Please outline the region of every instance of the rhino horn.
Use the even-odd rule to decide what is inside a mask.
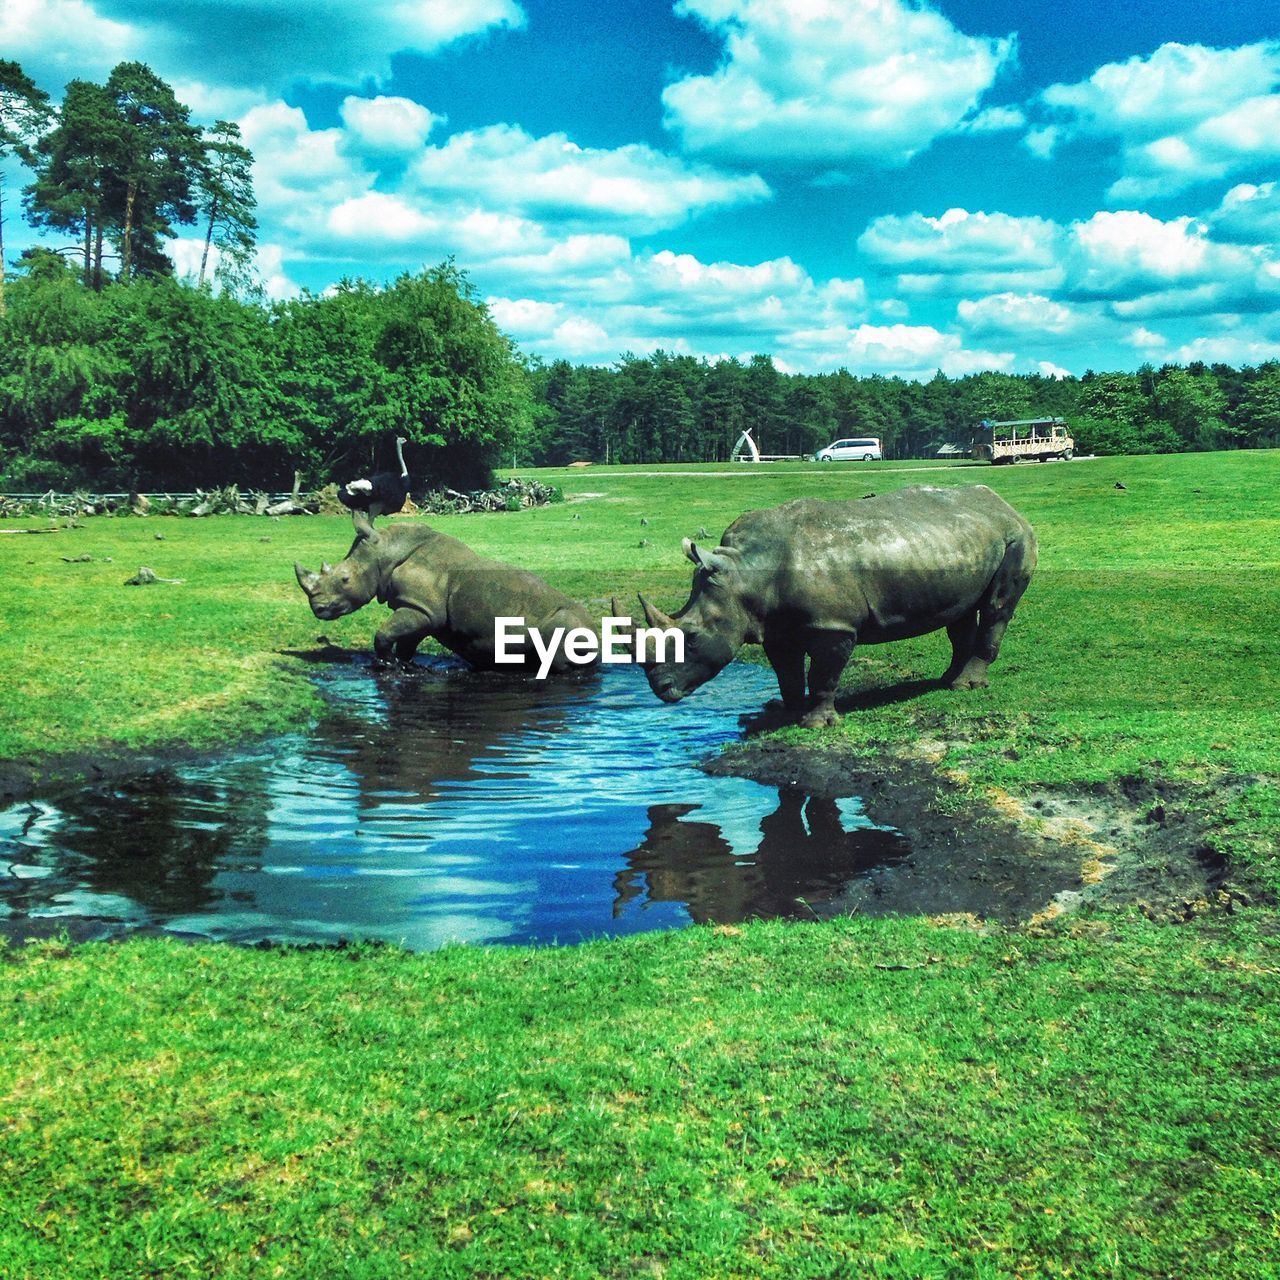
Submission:
[[[375,543],[379,540],[379,536],[374,527],[367,513],[359,509],[353,509],[352,513],[353,523],[357,538],[369,541],[371,543]]]
[[[618,597],[615,595],[611,597],[611,617],[618,619],[626,619],[629,623],[630,619],[630,612],[624,612],[623,607]]]
[[[305,569],[299,562],[295,562],[295,574],[299,584],[303,590],[309,593],[313,591],[319,582],[319,575]]]
[[[650,603],[643,595],[639,593],[638,597],[647,622],[650,627],[659,627],[665,629],[679,626],[675,620]]]
[[[713,551],[709,551],[696,545],[692,540],[686,537],[682,543],[685,556],[696,565],[710,572],[714,572],[729,567],[731,551],[727,548],[719,547]]]

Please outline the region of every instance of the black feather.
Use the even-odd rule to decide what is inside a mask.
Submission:
[[[401,473],[381,472],[365,479],[349,482],[339,487],[338,496],[341,503],[349,509],[365,511],[371,518],[381,515],[395,514],[402,510],[410,490],[408,472],[402,454],[403,438],[396,438],[396,452],[401,465]]]
[[[353,491],[350,484],[342,486],[338,492],[339,499],[348,509],[365,511],[372,516],[383,514],[393,514],[401,510],[409,493],[407,478],[384,471],[369,478],[369,488],[361,487]]]

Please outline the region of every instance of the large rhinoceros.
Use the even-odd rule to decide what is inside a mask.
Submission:
[[[460,541],[421,524],[400,524],[376,531],[366,515],[359,511],[352,513],[357,536],[345,559],[335,566],[325,564],[317,574],[295,563],[295,573],[316,617],[329,620],[354,612],[375,598],[394,612],[374,636],[375,658],[381,663],[409,660],[423,640],[431,636],[478,669],[495,669],[495,619],[501,616],[521,618],[550,645],[554,629],[595,626],[583,608],[532,573],[479,555]],[[571,665],[558,645],[549,668],[559,672]],[[536,665],[532,646],[523,648],[526,667]]]
[[[685,637],[685,660],[646,663],[650,685],[659,698],[674,703],[717,674],[746,642],[760,643],[776,673],[784,708],[808,727],[835,722],[834,693],[855,643],[879,643],[922,635],[946,627],[952,646],[952,660],[942,680],[952,688],[985,687],[987,667],[997,656],[1003,634],[1036,564],[1037,544],[1031,524],[988,487],[979,485],[950,488],[914,486],[883,496],[851,501],[794,500],[775,508],[746,512],[727,529],[718,547],[708,551],[685,539],[684,552],[696,564],[690,600],[673,619],[640,597],[650,627],[681,627]],[[807,703],[805,659],[809,658]]]

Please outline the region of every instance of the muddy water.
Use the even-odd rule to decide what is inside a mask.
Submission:
[[[856,799],[827,799],[739,778],[706,776],[691,766],[742,734],[740,719],[776,692],[769,671],[736,663],[687,703],[658,704],[638,671],[628,668],[558,681],[535,682],[427,662],[408,674],[380,675],[361,665],[339,666],[323,679],[334,712],[312,733],[208,761],[147,772],[126,781],[0,811],[0,932],[23,936],[65,927],[78,938],[155,928],[235,941],[329,942],[357,938],[390,940],[423,950],[453,942],[562,942],[705,922],[824,915],[856,884],[866,893],[909,853],[900,834],[870,825]]]

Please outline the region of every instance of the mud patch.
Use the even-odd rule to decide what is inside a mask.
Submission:
[[[857,759],[845,752],[756,739],[701,765],[711,775],[733,775],[826,797],[861,796],[868,820],[902,832],[911,856],[849,886],[831,905],[843,911],[870,914],[902,913],[1038,924],[1086,905],[1136,906],[1152,918],[1181,921],[1207,910],[1249,903],[1255,889],[1232,873],[1210,842],[1214,812],[1253,780],[1233,777],[1202,788],[1127,778],[1111,784],[1069,790],[1040,788],[1016,797],[995,790],[980,798],[934,767],[928,742],[917,743],[910,754]]]

